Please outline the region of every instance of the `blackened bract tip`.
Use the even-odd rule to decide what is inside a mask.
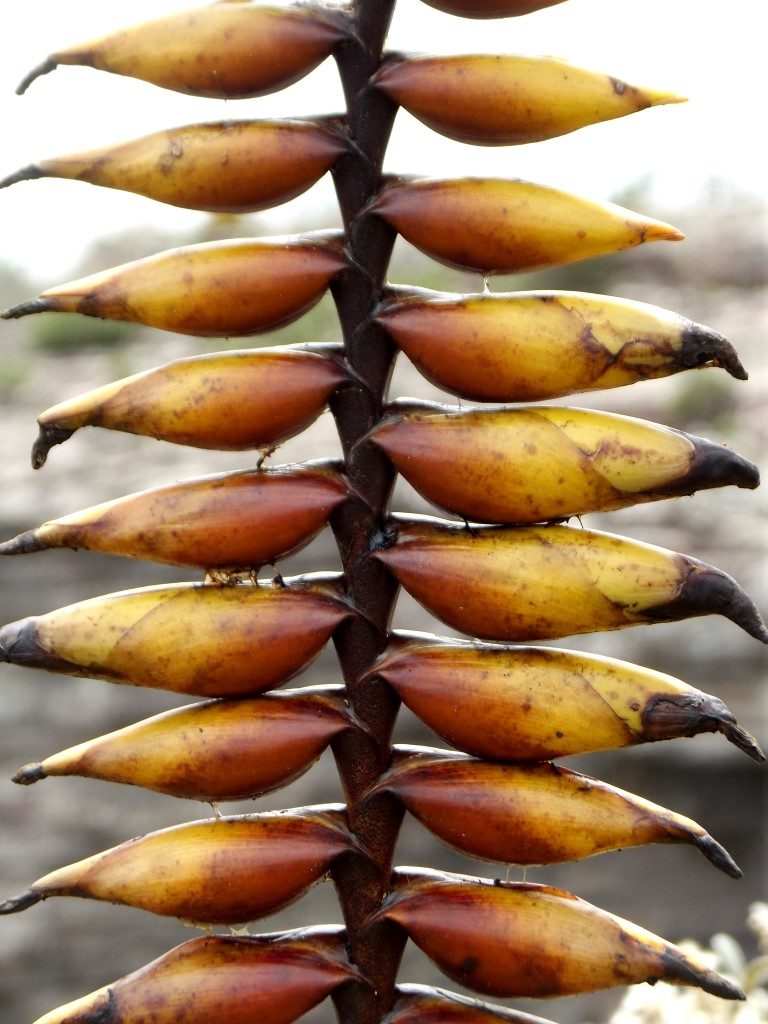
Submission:
[[[710,328],[691,321],[682,333],[682,346],[680,356],[681,368],[697,368],[707,366],[718,366],[724,369],[735,379],[748,380],[748,374],[741,362],[732,344],[722,335]]]
[[[766,756],[756,739],[745,730],[738,726],[735,721],[719,721],[717,725],[717,730],[739,749],[741,750],[757,763],[762,763],[766,762]]]
[[[48,777],[48,776],[41,763],[34,763],[23,766],[12,776],[12,780],[15,784],[22,785],[31,785]]]
[[[745,381],[749,379],[749,373],[740,361],[733,350],[733,358],[729,360],[722,359],[719,365],[727,371],[734,379]]]
[[[768,628],[754,604],[747,596],[743,594],[743,600],[734,601],[731,609],[723,613],[753,637],[764,644],[768,644]]]
[[[52,448],[64,442],[74,434],[75,430],[46,425],[40,425],[38,436],[33,445],[31,456],[32,467],[36,470],[42,468],[46,463],[48,454]]]
[[[643,716],[644,736],[650,741],[682,737],[690,737],[703,733],[719,733],[758,763],[763,763],[766,758],[756,739],[739,725],[734,716],[722,700],[710,694],[694,691],[681,694],[664,694],[649,702]]]
[[[38,179],[47,176],[42,168],[37,164],[31,164],[9,175],[4,178],[0,179],[0,189],[2,189],[23,181]]]
[[[45,660],[45,654],[37,643],[35,626],[36,622],[35,617],[29,617],[10,623],[0,628],[0,662],[5,662],[11,664],[41,666]]]
[[[0,312],[0,318],[5,320],[18,319],[26,316],[53,310],[55,307],[51,300],[41,297],[37,297],[18,304]]]
[[[49,56],[29,72],[22,80],[16,89],[16,95],[23,95],[35,80],[53,71],[58,67],[58,63],[54,58]]]
[[[756,606],[749,596],[731,576],[713,566],[680,556],[684,575],[678,594],[674,599],[652,609],[652,616],[659,621],[668,621],[711,614],[718,614],[728,618],[762,643],[768,644],[768,630]]]
[[[0,915],[7,915],[20,912],[36,904],[42,900],[42,896],[33,889],[29,889],[17,896],[0,903]]]
[[[660,957],[665,970],[664,980],[676,980],[684,984],[697,987],[710,994],[725,999],[739,1001],[746,1001],[746,996],[739,986],[708,968],[693,963],[683,956],[681,952],[673,947],[669,947]]]
[[[44,547],[38,542],[36,530],[29,530],[7,541],[0,544],[0,556],[11,556],[39,551]]]
[[[20,623],[12,623],[0,628],[0,662],[8,663],[12,663],[11,650],[20,633]]]
[[[727,850],[709,835],[705,834],[696,838],[695,845],[708,860],[717,868],[732,878],[739,879],[743,876],[743,872],[730,855]]]
[[[697,490],[730,485],[746,489],[756,489],[760,484],[760,472],[756,465],[730,448],[707,439],[694,436],[690,438],[694,446],[695,452],[688,471],[684,478],[685,484]]]

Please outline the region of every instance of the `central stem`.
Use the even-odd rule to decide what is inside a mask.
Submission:
[[[334,285],[347,362],[359,378],[359,383],[338,393],[331,404],[345,456],[347,476],[361,499],[344,506],[333,522],[349,595],[361,613],[337,634],[336,645],[350,704],[371,733],[348,733],[334,747],[348,806],[350,825],[372,855],[370,864],[360,858],[343,858],[332,871],[348,932],[349,954],[373,985],[370,989],[352,986],[342,990],[335,1003],[342,1024],[376,1024],[391,1005],[402,943],[374,943],[361,933],[361,924],[376,909],[387,890],[402,812],[389,797],[359,805],[361,796],[388,764],[390,740],[398,705],[397,697],[382,681],[358,682],[386,645],[388,628],[398,587],[381,563],[365,557],[373,545],[386,511],[395,475],[386,457],[371,445],[355,446],[381,418],[395,354],[390,338],[370,317],[380,299],[395,238],[394,231],[377,218],[358,216],[379,189],[386,148],[397,106],[368,83],[378,68],[396,0],[358,0],[353,12],[354,37],[342,45],[336,57],[347,104],[347,128],[352,145],[335,170],[335,184],[346,230],[350,265]]]

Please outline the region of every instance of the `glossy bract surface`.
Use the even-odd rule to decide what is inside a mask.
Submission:
[[[588,125],[627,115],[654,105],[679,101],[670,93],[638,88],[607,75],[585,70],[555,58],[485,54],[452,56],[397,56],[390,58],[375,78],[376,85],[430,128],[456,141],[484,145],[505,145],[537,142],[563,135]]]
[[[46,523],[0,546],[0,554],[11,555],[59,547],[95,550],[170,564],[222,570],[257,569],[304,547],[322,530],[333,510],[350,497],[348,482],[330,465],[320,463],[224,474],[187,481],[131,495]]]
[[[240,337],[276,329],[300,317],[318,302],[332,280],[348,263],[334,235],[320,233],[316,235],[218,241],[174,249],[45,291],[39,297],[4,311],[3,318],[10,319],[48,311],[77,313],[98,318],[123,321],[199,337]]]
[[[443,739],[460,750],[495,761],[537,761],[706,732],[720,732],[757,762],[765,759],[755,739],[737,726],[735,718],[721,700],[668,675],[612,658],[549,647],[506,647],[446,640],[436,637],[400,634],[371,670],[387,680],[407,706]]]
[[[753,602],[732,578],[722,571],[684,555],[606,533],[562,526],[502,528],[464,528],[426,518],[392,522],[390,546],[378,550],[374,556],[386,564],[411,594],[440,619],[463,632],[482,639],[511,640],[552,639],[578,633],[615,629],[644,622],[666,621],[707,614],[724,614],[764,643],[768,643],[768,632]]]
[[[262,1024],[291,1024],[340,985],[359,979],[358,972],[346,959],[340,930],[326,928],[251,937],[204,936],[182,944],[139,970],[102,989],[45,1015],[35,1024],[91,1024],[95,1020],[107,1020],[111,1024],[136,1024],[150,1020],[155,1024],[210,1024],[211,1019],[224,1015],[228,1024],[252,1024],[256,1018]]]
[[[578,392],[612,388],[670,375],[694,367],[721,366],[738,379],[746,379],[746,373],[730,343],[715,331],[671,312],[647,304],[587,293],[556,291],[455,295],[399,288],[379,310],[376,318],[429,380],[459,397],[486,402],[521,402],[555,398]]]
[[[235,3],[220,2],[131,27],[103,38],[57,51],[26,77],[17,90],[22,93],[36,77],[54,70],[58,65],[81,65],[135,78],[178,92],[220,99],[255,97],[273,92],[298,81],[322,61],[349,32],[344,20],[322,6],[307,4],[287,8],[239,0]]]
[[[13,781],[27,785],[51,776],[74,775],[138,786],[169,795],[216,803],[222,801],[252,799],[289,784],[308,770],[335,736],[351,728],[353,720],[336,688],[318,688],[269,694],[251,699],[213,701],[173,710],[52,755],[40,763],[27,765],[16,773]]]
[[[284,683],[313,660],[339,625],[354,612],[325,585],[300,580],[292,585],[274,584],[223,586],[199,584],[162,585],[104,596],[4,626],[0,632],[0,661],[79,675],[203,696],[239,696],[256,694]]]
[[[396,403],[389,415],[367,436],[387,453],[401,474],[429,501],[466,519],[489,523],[529,524],[619,508],[728,484],[754,488],[760,483],[757,467],[722,445],[647,421],[589,410],[560,407],[470,410],[403,402],[401,412]]]
[[[40,468],[45,462],[50,448],[66,440],[80,427],[97,426],[204,449],[243,450],[271,447],[301,431],[321,414],[330,395],[348,378],[340,362],[332,354],[299,349],[279,348],[213,353],[175,361],[85,393],[46,410],[38,418],[41,433],[32,450],[33,467]]]
[[[505,864],[538,865],[578,860],[604,852],[657,842],[693,843],[714,865],[733,877],[741,877],[741,871],[726,852],[700,825],[681,815],[585,775],[550,763],[503,765],[427,748],[395,747],[393,767],[373,786],[370,793],[389,792],[395,795],[422,824],[450,846],[473,857]]]
[[[151,833],[44,876],[17,900],[0,904],[0,913],[12,913],[52,896],[76,896],[132,906],[158,914],[203,924],[239,924],[267,916],[292,903],[327,872],[335,857],[360,847],[347,828],[343,809],[320,807],[194,822]]]
[[[493,882],[412,869],[398,871],[398,889],[385,902],[373,920],[389,919],[401,925],[416,944],[452,979],[480,993],[498,996],[542,998],[585,992],[622,984],[663,980],[700,987],[723,998],[744,998],[738,988],[674,946],[647,931],[611,915],[562,890],[534,884]]]
[[[431,257],[453,268],[487,274],[510,273],[539,270],[630,248],[651,240],[681,241],[683,234],[670,225],[640,216],[615,205],[594,202],[547,187],[520,180],[481,178],[456,179],[400,179],[385,186],[369,208],[394,227],[403,237]]]
[[[204,123],[165,130],[108,148],[41,160],[0,181],[0,188],[29,179],[51,177],[76,180],[130,192],[182,208],[219,213],[255,212],[284,203],[305,191],[331,168],[348,147],[340,134],[324,123],[306,120],[257,120]]]

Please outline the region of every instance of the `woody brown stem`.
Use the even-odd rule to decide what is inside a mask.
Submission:
[[[332,523],[342,559],[348,592],[362,615],[346,624],[337,634],[336,645],[351,706],[372,732],[373,739],[352,731],[339,738],[334,749],[348,803],[351,828],[371,853],[371,864],[359,858],[342,858],[332,871],[347,927],[350,956],[371,982],[371,989],[350,985],[335,998],[341,1024],[376,1024],[390,1007],[403,943],[397,936],[385,943],[361,936],[361,924],[379,904],[387,889],[402,812],[388,795],[360,809],[360,796],[388,764],[390,739],[398,704],[396,696],[383,682],[358,681],[386,645],[387,631],[398,587],[379,563],[365,557],[380,534],[395,474],[387,459],[370,445],[351,450],[381,417],[396,350],[384,332],[369,319],[380,298],[396,233],[380,219],[358,215],[380,187],[383,160],[397,107],[368,85],[381,63],[382,50],[396,0],[359,0],[354,9],[355,37],[343,43],[336,57],[348,108],[346,125],[353,146],[334,171],[335,183],[347,235],[350,267],[332,286],[343,332],[345,358],[361,382],[337,393],[331,405],[346,458],[346,473],[363,502],[350,502],[335,515]]]

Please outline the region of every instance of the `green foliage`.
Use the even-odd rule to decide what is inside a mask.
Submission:
[[[29,374],[29,369],[28,364],[24,361],[19,359],[6,357],[0,360],[0,397],[5,398],[10,397],[16,389],[22,386],[28,378]]]
[[[728,380],[709,373],[690,374],[681,381],[669,417],[675,426],[694,431],[705,426],[711,431],[730,433],[734,431],[739,412],[740,400],[736,388],[732,387]]]
[[[120,322],[100,320],[84,316],[79,316],[66,313],[50,313],[36,320],[30,329],[32,345],[38,350],[53,354],[66,355],[84,349],[107,349],[131,339],[137,332],[133,326]]]

